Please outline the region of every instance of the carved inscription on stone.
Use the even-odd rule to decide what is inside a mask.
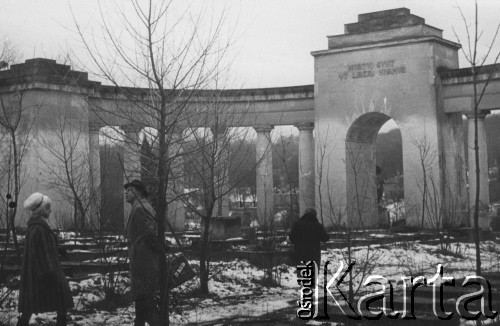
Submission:
[[[345,81],[350,78],[354,79],[361,78],[368,78],[376,76],[385,76],[401,74],[406,73],[406,67],[395,60],[383,60],[383,61],[363,63],[354,64],[346,65],[346,70],[338,74],[340,80]]]

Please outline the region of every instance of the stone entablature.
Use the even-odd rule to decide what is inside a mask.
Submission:
[[[119,94],[124,92],[131,93],[137,96],[147,97],[150,91],[148,88],[115,87],[117,86],[102,85],[98,82],[89,80],[87,72],[76,71],[71,69],[70,65],[59,64],[54,60],[42,58],[27,59],[22,63],[10,65],[10,69],[0,71],[0,86],[10,86],[16,84],[27,84],[31,85],[35,83],[41,86],[46,84],[47,88],[54,89],[50,85],[78,86],[81,92],[90,87],[94,89],[101,98],[113,99],[120,98]],[[233,101],[274,101],[300,99],[312,99],[314,95],[314,85],[244,89],[204,90],[194,90],[191,94],[197,99],[202,99],[211,97],[214,93],[218,93],[222,100]]]
[[[473,81],[473,72],[471,67],[465,68],[453,69],[444,68],[438,68],[438,72],[443,84],[450,84],[469,83]],[[489,79],[496,80],[500,79],[500,63],[497,64],[493,64],[476,67],[477,71],[477,75],[476,79],[479,81],[485,81]]]
[[[473,72],[471,68],[452,69],[440,68],[438,72],[443,89],[442,91],[444,103],[443,108],[444,112],[449,113],[471,113],[474,109],[474,101]],[[500,64],[495,64],[475,68],[479,71],[476,76],[478,95],[481,95],[483,89],[487,82],[489,82],[482,97],[478,109],[481,111],[487,111],[500,109]]]
[[[132,106],[127,96],[144,100],[148,99],[150,90],[146,88],[136,88],[111,86],[88,80],[88,73],[71,70],[70,66],[59,64],[54,60],[37,58],[24,61],[25,63],[12,65],[8,70],[0,71],[0,91],[7,92],[36,89],[66,93],[79,94],[87,98],[89,104],[95,112],[90,113],[89,122],[95,125],[120,125],[124,122],[116,115],[99,113],[100,108],[104,108],[110,112],[123,109],[130,110]],[[314,85],[299,86],[251,89],[201,90],[194,90],[189,103],[194,107],[199,107],[213,100],[213,93],[217,94],[218,100],[230,109],[245,115],[245,119],[239,119],[236,127],[251,127],[258,124],[269,123],[275,125],[292,125],[300,123],[314,123]],[[104,116],[107,121],[102,121]]]

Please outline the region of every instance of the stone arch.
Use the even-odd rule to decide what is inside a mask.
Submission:
[[[348,129],[345,144],[346,191],[347,195],[347,213],[349,225],[358,228],[370,227],[387,223],[386,216],[382,211],[379,215],[377,188],[377,164],[375,154],[376,147],[375,142],[381,127],[392,118],[385,114],[377,112],[370,112],[362,115],[355,120]]]

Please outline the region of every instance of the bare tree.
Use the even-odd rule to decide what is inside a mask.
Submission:
[[[419,152],[419,162],[422,173],[422,179],[417,180],[417,187],[421,193],[421,229],[423,230],[426,220],[429,226],[435,231],[439,241],[440,249],[448,252],[450,243],[449,231],[456,223],[460,216],[460,198],[456,191],[452,191],[448,184],[441,188],[436,182],[436,178],[432,170],[437,167],[437,152],[430,143],[425,136],[420,139],[414,139],[413,143],[417,148]],[[457,165],[461,162],[457,158]]]
[[[237,154],[243,156],[250,154],[241,151],[244,141],[248,136],[248,130],[241,128],[230,128],[230,126],[238,125],[245,117],[245,109],[236,114],[231,105],[223,101],[223,91],[212,90],[206,94],[196,116],[192,116],[189,121],[191,131],[190,136],[191,142],[186,164],[194,187],[201,204],[202,209],[198,210],[193,202],[184,197],[185,205],[201,218],[201,236],[199,257],[200,261],[200,291],[205,294],[209,293],[208,284],[210,268],[210,240],[212,229],[212,222],[214,217],[227,215],[229,211],[229,195],[246,175],[242,174],[237,178],[229,179],[229,171],[239,168],[233,164],[241,164],[244,160],[234,161],[229,159]]]
[[[286,230],[291,228],[292,223],[298,219],[298,215],[299,209],[296,194],[296,189],[299,187],[293,175],[298,175],[299,170],[298,157],[298,153],[293,151],[292,150],[293,146],[297,146],[298,140],[296,136],[292,135],[287,136],[280,134],[278,139],[273,144],[273,158],[277,158],[272,162],[276,162],[275,166],[279,166],[282,168],[278,172],[279,181],[277,184],[281,186],[281,189],[288,193],[289,200],[289,205],[286,216],[286,221],[282,221],[282,227]]]
[[[370,158],[365,156],[363,152],[357,148],[353,143],[346,141],[346,151],[347,157],[346,162],[346,174],[351,176],[353,187],[348,187],[347,198],[348,203],[347,210],[347,215],[349,219],[348,226],[357,229],[361,229],[365,228],[366,216],[372,211],[374,199],[370,191],[372,188],[369,183],[371,178],[375,182],[374,172],[369,169],[370,164],[366,164]],[[369,178],[364,177],[368,174]]]
[[[357,267],[349,270],[348,289],[348,294],[349,302],[353,302],[358,294],[364,279],[372,272],[375,267],[377,261],[381,256],[380,252],[368,245],[366,248],[366,253],[362,256],[353,248],[356,240],[356,235],[361,234],[368,227],[365,220],[367,215],[375,206],[373,204],[374,198],[369,192],[371,188],[369,184],[371,179],[375,183],[374,171],[367,170],[370,165],[366,163],[371,157],[365,157],[362,152],[358,149],[350,142],[346,140],[346,164],[347,174],[351,174],[354,186],[348,194],[347,221],[342,229],[344,233],[342,237],[346,246],[345,250],[341,251],[342,255],[348,266],[355,262]],[[362,177],[367,175],[371,178]],[[378,215],[374,218],[378,219]]]
[[[343,214],[341,207],[336,201],[337,195],[333,189],[339,189],[332,184],[333,181],[328,176],[329,163],[331,158],[332,149],[327,145],[329,144],[328,140],[329,130],[324,134],[319,134],[318,136],[319,140],[317,145],[316,162],[315,170],[316,174],[317,185],[316,185],[318,197],[317,202],[320,209],[319,214],[321,219],[321,223],[324,224],[326,220],[332,221],[333,225],[340,227],[343,223],[342,218],[345,214]],[[326,196],[322,195],[326,192]]]
[[[355,264],[348,272],[346,280],[347,284],[348,301],[352,304],[358,299],[362,289],[362,283],[373,271],[382,255],[376,247],[368,245],[362,249],[359,243],[359,236],[364,234],[367,228],[367,223],[364,219],[369,211],[375,207],[372,202],[374,198],[366,190],[371,188],[368,183],[370,179],[366,178],[366,174],[372,175],[371,180],[375,183],[374,172],[366,170],[369,165],[366,160],[370,158],[364,156],[353,143],[346,142],[346,172],[351,175],[351,180],[354,184],[348,194],[346,209],[342,208],[343,203],[339,201],[339,191],[345,191],[340,189],[338,182],[329,177],[326,172],[329,168],[328,164],[333,151],[324,135],[319,134],[317,147],[319,159],[316,164],[318,177],[321,181],[316,186],[320,187],[321,201],[320,205],[323,218],[331,224],[336,234],[336,238],[343,246],[340,252],[347,266]]]
[[[465,27],[467,38],[466,43],[466,47],[462,47],[463,54],[470,65],[473,88],[474,142],[474,157],[476,168],[475,173],[476,185],[474,203],[474,210],[473,214],[476,257],[476,274],[481,275],[480,241],[479,230],[480,187],[480,167],[478,133],[478,120],[479,106],[485,94],[487,88],[496,69],[492,69],[486,73],[486,78],[480,80],[479,76],[484,73],[484,64],[493,56],[493,64],[497,63],[500,57],[500,51],[496,54],[492,52],[497,41],[500,29],[500,22],[496,27],[491,41],[487,46],[486,52],[482,57],[478,53],[479,47],[482,35],[482,31],[477,30],[479,22],[477,1],[475,0],[473,28],[472,30],[462,10],[459,8],[460,13]],[[454,28],[454,33],[458,43],[462,43],[460,38]]]
[[[421,229],[424,230],[425,215],[428,209],[428,203],[427,201],[429,196],[429,185],[428,183],[429,179],[428,175],[433,172],[431,170],[436,162],[437,154],[433,149],[429,141],[425,137],[421,139],[414,139],[413,143],[417,148],[419,152],[419,161],[422,172],[422,184],[418,183],[420,189],[422,194],[421,212]]]
[[[42,137],[38,141],[42,150],[49,155],[39,155],[44,166],[47,170],[50,178],[44,181],[51,187],[57,190],[62,197],[67,201],[73,204],[73,226],[75,230],[84,231],[88,229],[93,230],[99,230],[99,225],[97,219],[89,216],[89,207],[96,202],[92,197],[94,194],[89,190],[95,186],[100,186],[89,184],[94,181],[90,176],[91,165],[87,154],[87,142],[86,131],[80,121],[74,122],[65,113],[55,118],[55,127],[51,133]]]
[[[10,245],[10,235],[12,237],[18,262],[19,264],[21,260],[21,254],[17,238],[15,224],[17,213],[17,204],[24,179],[24,160],[26,152],[30,144],[30,132],[39,107],[38,105],[27,105],[23,100],[24,95],[23,92],[0,93],[0,181],[2,185],[0,189],[0,200],[3,205],[1,211],[5,212],[5,224],[2,218],[3,214],[0,211],[0,225],[5,225],[7,232],[5,239],[2,262],[0,265],[0,271],[4,271],[3,270],[8,258],[8,248]],[[19,58],[20,54],[16,46],[6,38],[1,45],[0,58],[0,69],[6,68],[11,64],[16,62]],[[0,298],[0,306],[8,299],[13,290],[8,290]]]
[[[10,65],[17,62],[21,56],[19,50],[15,44],[7,38],[5,38],[2,43],[1,47],[0,56],[0,69],[2,69],[6,68]]]
[[[0,129],[4,138],[2,154],[2,173],[4,188],[5,195],[1,197],[3,201],[7,200],[11,204],[5,206],[7,210],[6,215],[7,228],[12,235],[18,257],[20,261],[20,252],[16,234],[15,221],[17,213],[17,204],[19,201],[19,196],[25,175],[24,159],[33,137],[31,133],[38,111],[42,104],[32,104],[25,100],[24,91],[18,91],[8,94],[0,94]],[[9,236],[5,242],[9,243]]]
[[[23,149],[19,145],[19,134],[22,130],[17,130],[21,122],[21,112],[14,109],[13,105],[20,109],[14,99],[11,96],[7,97],[0,97],[2,105],[2,129],[0,135],[0,141],[2,146],[0,159],[2,164],[0,170],[0,179],[5,186],[0,195],[5,211],[5,225],[8,231],[5,246],[6,251],[10,240],[9,236],[11,232],[15,236],[15,231],[13,223],[17,212],[17,207],[8,207],[15,206],[17,202],[16,196],[12,197],[12,189],[17,190],[17,196],[19,196],[21,178],[15,178],[20,173],[21,168],[20,164],[15,169],[15,161],[20,163],[19,150],[23,154]],[[2,42],[0,54],[0,69],[6,68],[11,64],[16,62],[20,56],[17,47],[9,40],[6,37]],[[13,237],[16,246],[18,258],[20,254],[18,249],[17,238]],[[3,225],[2,215],[0,212],[0,225]],[[19,115],[18,120],[13,116],[17,114]],[[14,159],[14,151],[16,155]]]
[[[185,140],[182,136],[181,129],[187,127],[187,119],[197,113],[192,104],[199,90],[214,87],[214,76],[219,75],[225,52],[229,43],[221,38],[225,13],[210,16],[206,7],[196,14],[190,9],[174,8],[174,1],[144,1],[132,0],[126,3],[121,2],[111,9],[119,15],[119,19],[114,21],[107,15],[104,8],[100,7],[100,18],[102,35],[93,37],[75,20],[77,30],[95,68],[90,70],[114,86],[120,98],[126,100],[126,107],[120,107],[118,103],[111,114],[128,124],[132,124],[139,130],[149,127],[155,130],[153,134],[157,149],[155,178],[156,182],[155,190],[158,238],[161,243],[165,243],[165,228],[170,191],[176,178],[176,165],[182,152],[176,150]],[[166,280],[162,279],[161,290],[161,313],[163,325],[168,325],[168,297]],[[99,101],[93,101],[91,106],[97,116],[107,108],[100,107]],[[141,146],[137,138],[125,138],[136,152]],[[166,275],[165,260],[160,260],[160,273]],[[204,20],[209,22],[202,26]],[[101,115],[102,120],[106,121],[105,117]]]

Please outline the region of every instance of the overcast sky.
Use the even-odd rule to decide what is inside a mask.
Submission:
[[[469,22],[473,21],[473,0],[279,0],[236,0],[226,1],[212,0],[215,7],[230,3],[228,22],[236,30],[237,39],[232,48],[231,55],[234,61],[232,73],[241,87],[247,88],[304,85],[313,83],[313,58],[309,52],[328,48],[326,36],[343,34],[344,24],[356,22],[358,14],[402,7],[409,8],[413,14],[423,17],[429,25],[442,29],[445,38],[454,41],[453,28],[458,32],[461,38],[465,40],[464,24],[457,8],[461,7]],[[68,0],[3,0],[0,7],[1,37],[8,38],[20,48],[24,59],[36,57],[56,58],[64,53],[68,47],[74,48],[78,37],[72,32],[74,25],[69,7]],[[488,43],[496,26],[500,21],[500,0],[478,0],[480,15],[480,30],[484,31],[483,44]],[[84,24],[98,13],[96,0],[69,0],[79,21]],[[459,64],[463,67],[468,66],[462,56]],[[181,0],[196,6],[198,1]]]

